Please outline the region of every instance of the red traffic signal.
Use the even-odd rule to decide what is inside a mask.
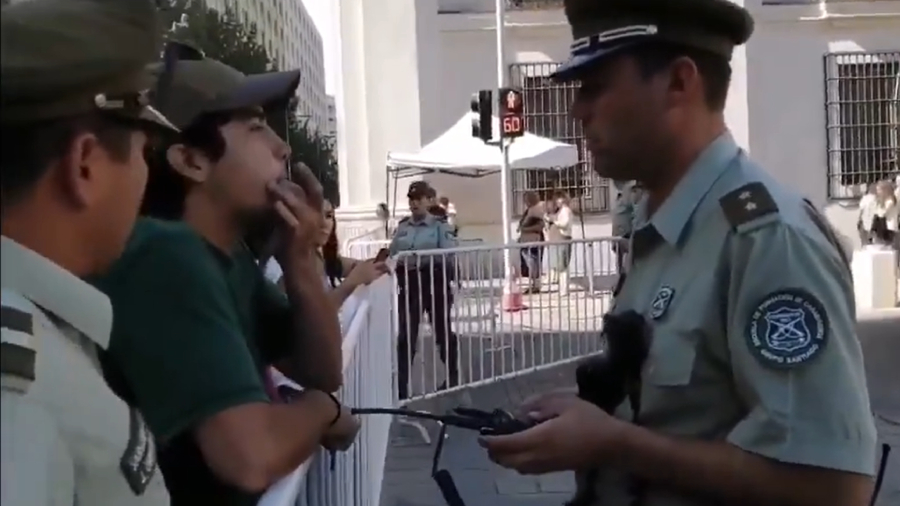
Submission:
[[[499,115],[501,136],[505,138],[512,138],[521,137],[525,132],[524,109],[524,103],[523,96],[521,91],[513,88],[504,88],[500,90],[499,99]]]

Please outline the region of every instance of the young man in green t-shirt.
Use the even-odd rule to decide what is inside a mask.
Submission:
[[[144,213],[158,217],[140,219],[123,257],[97,285],[110,296],[116,316],[107,359],[107,374],[114,389],[140,409],[159,443],[159,460],[174,506],[205,504],[221,506],[255,505],[264,490],[310,457],[321,444],[338,449],[349,447],[358,429],[357,421],[330,395],[342,385],[341,332],[336,309],[326,295],[315,266],[315,239],[320,223],[321,188],[311,176],[299,186],[283,179],[290,149],[266,122],[263,109],[291,98],[300,78],[298,71],[247,76],[219,62],[198,56],[177,62],[168,81],[159,85],[154,105],[168,112],[181,131],[155,150],[151,157],[151,178],[144,204]],[[276,256],[284,271],[287,297],[265,279],[245,241],[250,231],[271,225],[279,234]],[[267,365],[276,363],[281,371],[307,389],[291,404],[272,403],[265,387]]]

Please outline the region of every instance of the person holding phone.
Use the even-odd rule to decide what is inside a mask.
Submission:
[[[160,466],[174,506],[213,504],[220,506],[254,506],[268,487],[303,463],[322,445],[335,450],[347,449],[360,427],[350,411],[332,395],[342,384],[341,332],[336,308],[321,281],[317,260],[317,238],[322,222],[323,190],[309,169],[301,166],[289,182],[285,176],[290,149],[265,120],[267,109],[282,107],[295,91],[300,78],[298,70],[247,76],[223,63],[200,56],[176,62],[165,93],[155,92],[153,102],[182,131],[161,143],[150,156],[151,174],[142,212],[151,216],[140,219],[122,258],[95,284],[109,296],[116,314],[107,355],[107,377],[114,390],[137,405],[158,442]],[[259,244],[270,245],[285,274],[284,292],[264,277],[245,237],[260,229]],[[305,389],[291,404],[276,403],[267,367],[273,365]]]
[[[319,238],[319,256],[321,263],[321,268],[326,286],[333,301],[339,306],[360,286],[366,286],[388,272],[385,262],[387,256],[366,260],[361,260],[340,256],[333,205],[326,199],[323,208],[323,224]]]

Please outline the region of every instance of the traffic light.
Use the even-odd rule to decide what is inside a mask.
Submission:
[[[493,136],[492,127],[492,90],[481,90],[473,95],[470,106],[473,113],[472,122],[472,136],[487,142],[491,140]]]
[[[513,88],[502,88],[498,98],[500,129],[502,138],[512,138],[521,137],[525,132],[525,128],[523,98],[521,91]]]

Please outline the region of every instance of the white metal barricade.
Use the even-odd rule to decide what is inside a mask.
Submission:
[[[396,257],[395,322],[397,385],[401,400],[423,399],[447,391],[484,384],[577,359],[600,351],[600,327],[603,314],[610,308],[613,290],[619,275],[618,249],[625,243],[615,238],[520,244],[505,246],[470,246],[451,249],[401,253]],[[504,279],[503,257],[510,254],[515,274],[514,279]]]
[[[379,502],[391,421],[390,417],[374,416],[364,418],[358,438],[349,451],[336,454],[333,463],[330,455],[322,450],[303,466],[271,487],[257,506],[300,506],[345,505],[377,506]],[[395,401],[391,372],[393,352],[391,345],[391,315],[393,302],[389,295],[392,291],[393,279],[386,275],[369,286],[361,288],[342,307],[344,385],[339,396],[344,404],[350,406],[393,406]]]

